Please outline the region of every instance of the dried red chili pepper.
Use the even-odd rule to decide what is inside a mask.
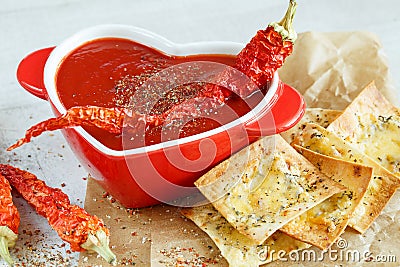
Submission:
[[[2,175],[0,175],[0,255],[9,265],[13,265],[13,261],[9,253],[8,248],[14,246],[16,241],[18,237],[18,229],[20,221],[20,217],[16,207],[14,205],[12,200],[11,189],[10,185],[6,178]]]
[[[39,135],[45,131],[49,131],[76,126],[95,126],[113,133],[121,133],[124,119],[129,112],[131,121],[144,122],[148,125],[152,125],[156,126],[177,119],[185,118],[187,116],[196,117],[201,116],[203,111],[221,105],[232,92],[227,90],[222,91],[220,86],[212,85],[207,85],[204,90],[199,92],[195,97],[177,105],[173,106],[162,114],[158,115],[147,115],[134,113],[130,110],[118,108],[106,108],[90,106],[80,107],[81,106],[73,107],[60,117],[47,120],[32,127],[27,131],[25,137],[17,141],[18,142],[7,149],[9,151],[29,142],[31,138]],[[236,59],[234,69],[238,70],[247,75],[256,86],[249,86],[245,84],[242,86],[236,86],[235,93],[242,97],[249,96],[255,90],[263,86],[272,79],[276,70],[282,66],[287,56],[291,55],[293,48],[293,43],[296,38],[296,34],[292,26],[294,16],[296,8],[296,2],[291,0],[289,7],[283,19],[279,22],[272,23],[264,30],[259,30],[257,33],[239,54]],[[228,68],[217,77],[216,84],[228,84],[235,79],[235,73],[232,68]],[[205,101],[205,97],[210,99]],[[200,106],[199,102],[203,102]]]
[[[297,35],[292,26],[297,4],[294,0],[291,0],[287,11],[283,19],[279,22],[270,23],[268,27],[264,30],[259,30],[257,33],[239,54],[236,59],[235,67],[249,77],[260,87],[264,85],[273,78],[275,71],[281,67],[286,59],[293,51],[293,44],[297,36]]]
[[[116,263],[116,257],[109,248],[109,231],[98,217],[89,214],[82,208],[76,205],[72,205],[69,200],[68,196],[59,189],[50,187],[40,180],[33,174],[23,170],[7,165],[0,164],[0,172],[21,195],[26,200],[35,208],[38,213],[46,218],[51,226],[57,232],[61,239],[69,243],[72,251],[82,251],[84,250],[95,251],[110,263]]]
[[[293,27],[293,21],[296,10],[297,4],[294,0],[291,0],[285,15],[281,21],[270,23],[265,30],[259,30],[256,34],[237,56],[235,62],[234,69],[241,71],[254,82],[256,86],[248,85],[236,86],[235,93],[241,97],[245,97],[249,95],[259,88],[263,87],[273,78],[274,74],[283,64],[285,60],[293,51],[293,45],[297,35]],[[227,68],[217,79],[217,84],[228,84],[232,81],[235,81],[235,71],[231,68]],[[205,96],[221,99],[220,87],[213,85],[206,88]],[[225,97],[230,95],[232,91],[224,91]]]

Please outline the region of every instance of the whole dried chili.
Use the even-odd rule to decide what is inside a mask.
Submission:
[[[291,0],[288,8],[283,18],[280,22],[271,22],[265,30],[259,30],[256,34],[237,56],[235,62],[234,69],[238,70],[245,74],[257,86],[247,86],[244,84],[240,87],[234,88],[236,94],[242,97],[246,97],[258,89],[266,85],[273,77],[275,72],[283,65],[285,60],[293,51],[293,46],[296,39],[297,35],[293,27],[293,21],[296,10],[297,4],[295,0]],[[231,68],[227,68],[217,79],[217,84],[228,84],[235,81],[235,73]],[[221,99],[218,86],[206,86],[205,96]],[[225,92],[225,97],[233,92],[230,90]]]
[[[52,227],[62,239],[70,244],[71,250],[76,251],[84,251],[82,250],[94,251],[103,257],[108,263],[116,263],[116,257],[109,248],[109,231],[104,225],[101,219],[96,216],[88,214],[84,209],[76,205],[72,205],[69,200],[68,196],[59,189],[50,187],[40,180],[33,174],[23,170],[7,165],[0,164],[0,172],[21,195],[26,200],[35,208],[38,213],[46,218]]]
[[[285,60],[293,51],[293,44],[297,37],[297,35],[292,26],[297,4],[294,0],[291,0],[289,7],[283,19],[279,22],[270,23],[268,27],[264,30],[259,30],[257,33],[239,54],[236,59],[235,67],[249,77],[260,87],[264,85],[273,78],[275,71],[282,66]]]
[[[120,108],[106,108],[91,106],[77,106],[70,109],[62,116],[44,121],[30,128],[26,133],[25,137],[17,141],[17,143],[9,147],[8,151],[12,150],[26,143],[30,142],[31,138],[39,135],[45,131],[49,131],[76,126],[95,126],[112,133],[121,133],[124,119],[128,113],[131,119],[130,122],[143,122],[147,125],[151,125],[156,126],[166,122],[168,123],[174,119],[181,119],[186,116],[197,117],[203,115],[202,111],[223,104],[226,99],[233,92],[228,90],[222,91],[220,86],[212,85],[207,85],[197,96],[173,107],[159,115],[138,114],[131,110]],[[232,86],[236,88],[235,93],[242,97],[250,96],[257,89],[264,86],[271,81],[276,70],[282,66],[285,60],[293,52],[293,44],[297,36],[292,26],[293,20],[297,5],[295,0],[290,0],[289,7],[283,19],[279,22],[270,23],[265,30],[259,30],[247,45],[241,51],[237,56],[235,63],[234,69],[238,70],[245,74],[257,86],[250,86],[247,84],[240,86]],[[216,84],[228,84],[235,79],[235,73],[232,68],[228,68],[216,78]],[[211,98],[205,102],[205,98]]]
[[[20,217],[16,207],[14,205],[12,200],[11,189],[10,185],[6,178],[2,175],[0,175],[0,255],[9,265],[13,265],[13,261],[9,253],[8,248],[14,246],[16,241],[18,237],[18,229],[20,221]]]

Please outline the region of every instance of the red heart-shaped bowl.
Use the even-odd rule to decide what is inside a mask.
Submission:
[[[63,134],[76,156],[98,182],[116,199],[126,207],[142,207],[165,202],[197,192],[193,185],[194,181],[211,168],[234,153],[263,136],[272,135],[286,130],[295,125],[304,113],[305,105],[302,96],[294,89],[280,81],[277,72],[267,92],[261,101],[248,113],[227,124],[209,131],[171,141],[130,149],[111,149],[95,138],[82,127],[71,128],[63,130]],[[107,37],[128,39],[163,52],[167,55],[186,56],[203,54],[208,55],[236,55],[245,45],[229,42],[206,42],[182,44],[175,44],[153,33],[136,27],[121,25],[102,25],[80,31],[54,48],[47,48],[33,52],[20,62],[17,73],[18,81],[28,92],[49,102],[55,115],[60,115],[67,111],[57,91],[57,78],[59,66],[70,53],[87,42]]]

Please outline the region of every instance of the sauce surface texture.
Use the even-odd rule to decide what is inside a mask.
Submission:
[[[235,55],[220,55],[216,54],[183,56],[177,56],[167,55],[157,50],[127,39],[113,38],[101,38],[84,44],[73,51],[60,64],[56,78],[57,91],[62,103],[67,109],[74,106],[94,105],[108,107],[129,107],[131,97],[140,86],[163,69],[182,63],[204,61],[221,63],[226,65],[233,66],[235,62]],[[226,123],[243,115],[250,110],[246,102],[236,95],[231,95],[226,101],[224,108],[212,112],[224,120],[215,120],[208,118],[198,118],[190,121],[179,128],[179,138],[203,132],[220,126],[222,121]],[[154,113],[162,113],[174,104],[173,96],[178,95],[189,98],[206,85],[201,83],[191,83],[174,89],[167,95],[166,99],[161,99],[155,107]],[[133,148],[143,146],[143,144],[150,145],[161,142],[162,130],[161,126],[147,128],[144,136],[133,136],[128,148]],[[111,149],[122,150],[122,136],[111,134],[100,129],[84,127],[92,136]],[[230,113],[235,112],[234,116]]]

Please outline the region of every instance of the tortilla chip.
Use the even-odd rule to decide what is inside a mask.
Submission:
[[[361,233],[365,232],[380,213],[400,185],[399,179],[372,159],[332,132],[316,124],[306,124],[306,126],[300,134],[295,139],[292,144],[301,146],[321,154],[329,156],[347,161],[365,165],[373,168],[373,176],[368,186],[367,191],[362,200],[362,204],[358,206],[349,222],[350,226]]]
[[[261,244],[276,231],[291,220],[313,207],[334,194],[344,191],[344,187],[325,176],[314,166],[298,153],[280,136],[262,138],[243,150],[262,152],[256,156],[261,158],[258,165],[247,164],[245,169],[235,167],[239,163],[247,160],[243,152],[233,155],[224,163],[217,166],[194,183],[206,198],[210,200],[216,209],[240,232],[255,240]],[[271,140],[272,137],[275,141],[275,150],[265,146],[265,139]],[[226,172],[226,166],[230,163],[235,163],[233,168]],[[253,181],[261,182],[258,186],[254,187]],[[273,155],[271,163],[271,155]]]
[[[329,126],[334,120],[342,114],[342,111],[336,110],[325,109],[317,108],[308,108],[299,123],[285,132],[281,133],[281,136],[289,143],[291,143],[295,137],[304,127],[305,123],[314,123],[319,125],[325,128]]]
[[[268,173],[273,159],[273,151],[275,148],[275,142],[274,138],[267,137],[257,141],[257,142],[241,150],[227,160],[222,162],[200,178],[195,184],[198,187],[203,191],[208,192],[207,198],[211,203],[219,199],[226,194],[242,179],[246,183],[248,183],[253,191],[263,180]],[[217,177],[221,177],[218,180]]]
[[[375,160],[381,165],[399,177],[400,177],[400,111],[388,101],[377,89],[374,83],[370,83],[360,94],[328,128],[355,146],[360,150]]]
[[[277,231],[260,246],[252,239],[240,233],[226,221],[226,219],[210,204],[206,205],[192,208],[183,209],[182,213],[196,224],[200,228],[209,235],[221,252],[222,256],[226,259],[230,266],[241,267],[258,267],[259,265],[268,263],[278,259],[277,254],[272,252],[284,251],[288,254],[293,251],[309,248],[311,246],[288,236],[281,232]]]
[[[296,218],[281,228],[281,231],[295,238],[313,245],[323,250],[329,248],[345,230],[354,211],[365,194],[373,173],[373,169],[369,167],[345,161],[322,155],[307,149],[297,146],[300,152],[323,173],[333,180],[349,188],[345,191],[334,195]]]

